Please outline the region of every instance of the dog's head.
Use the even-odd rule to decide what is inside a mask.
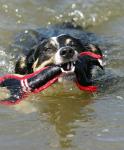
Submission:
[[[37,48],[34,54],[34,56],[36,60],[36,68],[40,66],[43,67],[48,65],[55,64],[59,65],[67,62],[74,61],[77,59],[78,53],[83,47],[83,46],[80,41],[80,40],[75,38],[68,35],[60,35],[60,36],[48,38],[48,39],[43,40]]]
[[[80,39],[76,38],[66,34],[64,34],[54,37],[46,38],[39,43],[39,44],[32,48],[28,54],[29,55],[24,55],[20,57],[16,64],[15,68],[15,72],[19,74],[26,74],[31,73],[46,66],[55,65],[61,65],[65,64],[63,70],[64,72],[65,70],[66,74],[74,71],[74,67],[73,67],[75,62],[78,58],[80,52],[86,51],[90,51],[97,54],[102,55],[100,48],[96,45],[90,43],[84,44],[84,42]]]
[[[94,52],[97,50],[98,50],[95,45],[90,44],[85,45],[80,41],[82,40],[73,37],[69,35],[68,35],[63,34],[56,37],[51,37],[47,39],[45,39],[39,44],[34,53],[35,62],[33,66],[33,69],[34,71],[38,69],[36,68],[41,68],[47,66],[52,65],[54,64],[59,65],[70,62],[75,62],[73,61],[77,60],[79,53],[83,51],[87,51],[90,50]],[[71,65],[69,65],[66,67],[66,71],[68,70],[69,72],[72,68]]]

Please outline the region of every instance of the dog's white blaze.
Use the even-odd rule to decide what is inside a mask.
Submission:
[[[61,56],[60,55],[60,48],[56,53],[54,59],[55,64],[59,64],[63,63],[63,60]]]
[[[51,37],[50,40],[51,38],[51,43],[59,49],[60,45],[59,47],[59,42],[57,41],[57,37]]]

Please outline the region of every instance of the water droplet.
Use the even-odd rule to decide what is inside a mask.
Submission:
[[[109,132],[109,129],[103,129],[102,132]]]
[[[100,135],[102,134],[97,134],[98,137],[102,136]]]
[[[23,32],[27,34],[28,32],[28,30],[26,30]]]
[[[22,15],[18,14],[15,15],[19,18],[22,18]]]
[[[68,133],[67,138],[71,138],[74,137],[74,134],[69,134]]]
[[[76,17],[73,18],[74,21],[78,21],[78,18]]]
[[[8,13],[8,11],[9,10],[5,9],[5,12]]]
[[[84,14],[80,11],[79,10],[75,10],[74,13],[75,15],[79,15],[81,19],[82,18],[83,19],[84,18]]]
[[[48,25],[52,24],[50,23],[52,22],[48,22]]]
[[[15,12],[18,12],[20,10],[16,9],[15,8]]]
[[[76,8],[76,4],[74,2],[72,5],[72,9]]]
[[[64,16],[61,14],[58,16],[61,18]]]
[[[18,19],[17,24],[20,24],[21,22],[21,20],[19,20]]]
[[[1,6],[6,9],[8,8],[8,5],[4,4]]]
[[[124,98],[121,96],[116,96],[117,99],[123,100]]]

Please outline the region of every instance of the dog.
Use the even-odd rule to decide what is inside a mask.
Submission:
[[[62,24],[64,25],[51,27],[49,29],[45,29],[45,31],[41,32],[43,31],[41,30],[40,40],[29,49],[27,54],[24,53],[22,54],[21,55],[16,63],[15,68],[15,73],[17,74],[26,75],[24,74],[29,74],[36,71],[37,70],[47,66],[54,65],[60,65],[66,63],[65,71],[65,76],[71,75],[72,72],[73,74],[73,64],[72,66],[70,62],[75,62],[78,58],[80,52],[90,51],[94,53],[98,54],[102,56],[102,52],[98,45],[94,44],[93,44],[87,40],[86,42],[86,40],[82,40],[82,34],[84,39],[86,38],[87,39],[87,35],[91,36],[90,35],[83,31],[81,27],[72,25],[73,24]],[[49,34],[48,30],[52,31],[51,30],[51,29],[55,31],[53,33],[48,36],[47,34]],[[78,36],[78,37],[74,35],[75,32]]]

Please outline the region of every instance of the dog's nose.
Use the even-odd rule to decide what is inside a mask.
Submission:
[[[60,52],[60,56],[64,58],[68,59],[73,57],[75,52],[73,51],[75,50],[70,47],[65,47],[61,49]]]

